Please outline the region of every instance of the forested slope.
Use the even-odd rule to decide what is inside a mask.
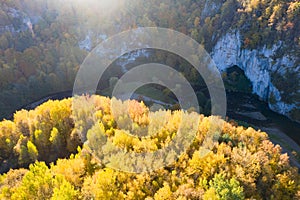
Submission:
[[[291,166],[287,154],[281,154],[281,147],[270,142],[267,133],[256,131],[252,128],[237,127],[214,116],[208,117],[191,112],[160,110],[152,113],[142,102],[130,101],[123,102],[99,96],[83,96],[78,98],[87,103],[81,105],[79,109],[74,108],[71,98],[60,101],[49,101],[31,111],[17,111],[12,122],[7,120],[0,122],[0,132],[1,170],[10,165],[17,169],[12,169],[7,173],[0,176],[0,199],[7,199],[175,199],[288,199],[300,199],[300,177],[298,173],[298,169]],[[142,173],[129,173],[109,168],[106,166],[114,162],[122,164],[126,158],[116,155],[109,160],[102,159],[96,148],[102,148],[107,154],[114,153],[110,145],[116,146],[125,152],[153,152],[167,147],[174,138],[181,122],[180,118],[182,114],[189,116],[198,116],[199,123],[196,134],[188,149],[172,164],[156,170]],[[152,123],[148,131],[150,137],[140,136],[134,136],[135,131],[143,128]],[[111,101],[115,101],[116,109],[123,112],[113,114],[111,108]],[[133,122],[133,126],[119,128],[129,119]],[[207,150],[207,139],[210,135],[216,137],[210,144]],[[142,168],[152,165],[143,160]],[[82,144],[84,132],[88,143]],[[141,161],[132,159],[125,162],[137,163]],[[96,152],[90,151],[94,144]],[[220,130],[219,134],[209,130]],[[157,163],[165,160],[157,159]],[[129,113],[123,113],[127,108]]]
[[[140,0],[126,1],[112,5],[103,5],[92,0],[84,2],[80,1],[45,0],[23,1],[6,1],[2,0],[0,8],[0,101],[0,116],[4,117],[13,112],[21,106],[38,99],[48,94],[72,89],[75,77],[79,67],[88,52],[100,42],[112,35],[128,29],[146,26],[155,26],[169,28],[185,33],[204,45],[208,52],[214,51],[214,47],[222,37],[232,30],[241,33],[233,45],[238,46],[240,41],[241,49],[247,49],[253,62],[260,65],[256,71],[250,69],[248,76],[253,75],[251,81],[260,79],[254,74],[262,74],[267,72],[267,76],[262,76],[264,80],[271,79],[266,83],[260,82],[256,84],[263,85],[262,92],[255,88],[252,90],[269,103],[271,108],[294,119],[299,119],[299,97],[300,85],[299,72],[300,12],[300,3],[295,0],[238,0],[176,1],[172,0],[158,1],[148,1]],[[251,57],[255,53],[250,50],[269,49],[266,54],[259,52],[257,56]],[[182,72],[186,77],[193,76],[187,72]],[[239,66],[247,73],[247,66]],[[228,66],[217,66],[222,69]],[[225,54],[233,52],[222,52]]]

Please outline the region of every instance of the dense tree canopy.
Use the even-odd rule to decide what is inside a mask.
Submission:
[[[81,43],[89,36],[91,43],[91,48],[109,36],[122,31],[141,26],[156,26],[174,29],[189,35],[205,46],[206,50],[210,51],[218,39],[229,30],[240,29],[244,48],[255,48],[265,46],[269,47],[281,41],[281,47],[277,52],[279,58],[283,52],[289,52],[299,57],[300,33],[299,15],[300,9],[299,1],[294,0],[246,0],[233,0],[221,1],[217,0],[199,1],[176,1],[172,0],[162,1],[145,1],[135,0],[125,1],[120,8],[111,7],[110,9],[104,8],[98,3],[74,1],[67,3],[60,0],[51,1],[47,0],[21,1],[2,1],[0,3],[0,87],[1,91],[0,96],[0,116],[4,117],[23,105],[38,99],[48,94],[72,89],[77,70],[90,49],[82,48]],[[182,70],[189,77],[195,77],[193,71]],[[28,23],[29,18],[32,24]]]
[[[154,113],[142,103],[135,101],[123,102],[99,96],[86,96],[78,98],[85,101],[77,108],[72,107],[73,98],[60,101],[49,101],[30,111],[22,110],[15,113],[13,119],[0,121],[0,199],[153,199],[157,200],[170,199],[300,199],[300,177],[297,169],[291,166],[287,154],[282,154],[281,147],[270,142],[266,133],[228,123],[214,116],[206,117],[190,112],[176,110],[176,105],[172,110],[160,110]],[[173,0],[163,1],[159,0],[147,1],[136,0],[124,1],[126,8],[112,12],[97,5],[70,3],[60,0],[14,0],[0,0],[0,114],[1,118],[21,106],[48,94],[72,89],[76,72],[90,49],[80,45],[89,35],[91,42],[91,48],[108,36],[132,28],[143,26],[155,26],[171,28],[189,35],[205,46],[209,52],[218,39],[230,29],[240,29],[243,43],[241,47],[251,49],[281,43],[281,47],[276,53],[279,58],[283,52],[289,52],[299,59],[300,31],[300,3],[296,0],[237,0],[179,1]],[[149,162],[139,159],[131,159],[131,153],[154,152],[168,147],[176,136],[182,115],[189,117],[199,117],[199,124],[195,137],[189,148],[178,157],[175,162],[153,171],[133,174],[110,168],[107,166],[128,167],[126,171],[133,171],[133,165],[122,165],[126,163],[138,163],[138,170],[142,171],[165,162],[168,158]],[[154,57],[156,62],[163,60],[167,64],[178,68],[194,86],[200,83],[196,72],[188,67],[186,63],[178,61],[175,55],[166,55],[158,51]],[[248,85],[248,81],[233,73],[223,75],[228,77],[227,86],[233,90],[244,90],[231,85]],[[210,104],[204,93],[198,91],[197,96],[204,106],[200,110],[207,114]],[[278,79],[277,83],[280,87],[288,79],[297,80],[296,76],[288,73],[288,77]],[[119,112],[113,113],[110,107],[113,100]],[[107,79],[107,87],[114,84],[115,80]],[[289,87],[292,93],[298,85],[294,84]],[[211,132],[211,128],[221,131],[217,133]],[[117,147],[123,151],[115,151],[113,147]],[[168,90],[163,91],[172,97]],[[186,120],[184,126],[190,125]],[[116,74],[120,76],[120,68]]]
[[[197,114],[200,121],[195,137],[189,148],[178,157],[175,162],[153,171],[138,173],[129,173],[109,168],[107,164],[115,162],[122,164],[126,158],[115,155],[116,161],[112,160],[106,161],[107,157],[101,157],[102,151],[110,152],[108,143],[128,152],[153,152],[168,146],[179,128],[181,111],[168,111],[160,110],[152,113],[142,102],[130,101],[123,102],[99,96],[83,96],[76,99],[67,99],[60,101],[49,101],[31,111],[22,110],[16,113],[13,121],[0,121],[1,171],[7,171],[9,167],[15,168],[0,176],[0,199],[7,199],[177,199],[300,199],[300,178],[297,168],[290,166],[288,154],[282,154],[281,147],[270,142],[266,133],[230,124],[214,116],[206,117]],[[135,132],[149,126],[150,137],[140,136],[135,136]],[[207,143],[208,136],[217,134],[210,130],[220,130],[219,137]],[[111,109],[111,101],[116,101],[113,105],[117,106],[118,113],[113,113]],[[72,106],[72,101],[82,101],[79,107]],[[146,159],[141,166],[151,166]],[[133,124],[129,128],[123,124]],[[131,160],[136,164],[141,160]],[[82,144],[87,139],[88,143]],[[185,113],[192,116],[193,113]]]

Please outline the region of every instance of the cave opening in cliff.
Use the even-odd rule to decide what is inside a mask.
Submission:
[[[252,91],[252,84],[248,78],[246,77],[245,73],[239,66],[235,65],[233,66],[226,69],[226,70],[222,75],[224,83],[226,90],[232,92],[236,92],[251,93]]]

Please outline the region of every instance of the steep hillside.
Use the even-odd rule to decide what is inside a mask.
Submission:
[[[299,76],[300,10],[299,2],[295,0],[235,0],[177,1],[173,0],[155,1],[132,0],[114,4],[104,4],[91,0],[85,2],[79,1],[46,0],[24,1],[1,1],[0,11],[0,81],[0,109],[2,118],[21,106],[48,94],[67,90],[71,90],[77,70],[88,52],[100,42],[112,35],[128,29],[143,26],[155,26],[171,28],[189,35],[205,46],[206,50],[211,53],[219,69],[224,71],[235,64],[242,69],[253,84],[253,92],[269,103],[270,108],[291,118],[299,121],[299,93],[300,89]],[[185,76],[191,76],[187,72]]]

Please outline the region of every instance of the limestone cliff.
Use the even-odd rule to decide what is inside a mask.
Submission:
[[[279,42],[270,48],[265,47],[251,50],[242,48],[241,36],[238,30],[231,30],[218,40],[211,53],[211,55],[218,68],[222,71],[224,71],[228,68],[236,65],[242,69],[253,85],[253,93],[258,95],[262,100],[266,101],[272,110],[287,116],[295,120],[299,121],[296,115],[300,107],[297,98],[299,94],[299,73],[300,66],[296,64],[296,58],[292,55],[284,54],[278,58],[277,52],[283,44]],[[275,77],[278,77],[278,75],[282,77],[280,79],[285,80],[284,85],[280,85]],[[293,72],[296,79],[289,79],[289,74]],[[290,85],[295,86],[291,91]]]

